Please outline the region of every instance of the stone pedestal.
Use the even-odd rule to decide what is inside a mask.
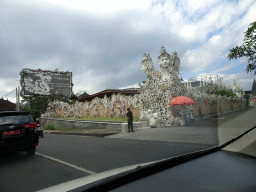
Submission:
[[[128,132],[128,123],[123,123],[121,124],[122,132]]]
[[[149,127],[149,122],[147,121],[141,121],[141,125],[142,123],[141,127]]]

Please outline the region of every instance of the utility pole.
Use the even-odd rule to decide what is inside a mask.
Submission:
[[[20,89],[19,85],[17,89],[16,87],[16,111],[20,111]]]
[[[16,111],[18,111],[18,103],[17,105],[18,101],[17,92],[17,87],[16,89]]]

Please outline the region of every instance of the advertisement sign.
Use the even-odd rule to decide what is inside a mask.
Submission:
[[[67,96],[71,95],[72,91],[72,73],[70,72],[47,71],[40,70],[24,69],[23,69],[20,74],[21,76],[21,83],[22,89],[21,91],[24,96],[37,95],[45,96],[54,95],[60,95]]]

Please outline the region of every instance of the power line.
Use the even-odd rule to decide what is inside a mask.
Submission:
[[[15,91],[16,91],[16,87],[14,90],[10,92],[3,96],[2,95],[2,99],[3,97],[7,97]]]

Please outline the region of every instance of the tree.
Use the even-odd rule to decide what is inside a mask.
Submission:
[[[240,58],[242,57],[246,57],[248,61],[248,66],[247,64],[246,71],[247,73],[253,71],[254,71],[254,75],[256,75],[256,22],[254,22],[250,24],[246,32],[245,31],[245,36],[243,44],[240,46],[233,47],[233,48],[228,51],[230,51],[227,57],[229,60],[234,59]]]
[[[26,103],[26,107],[25,105],[22,109],[21,107],[21,111],[26,111],[30,113],[33,117],[35,121],[36,118],[40,118],[41,114],[45,112],[46,111],[48,98],[46,97],[41,97],[35,96],[33,97],[25,98],[20,102],[25,103]]]

